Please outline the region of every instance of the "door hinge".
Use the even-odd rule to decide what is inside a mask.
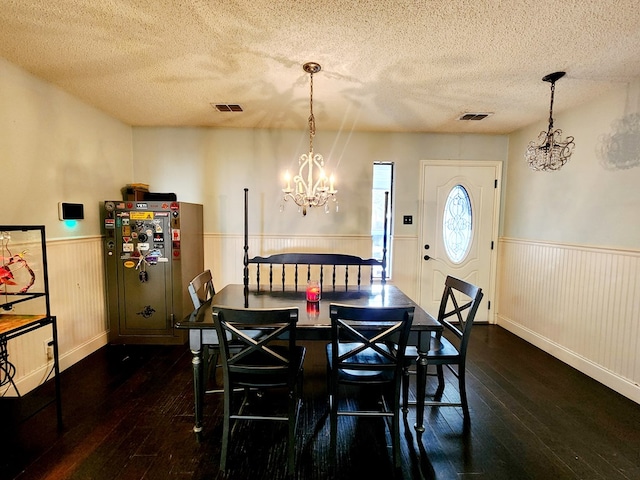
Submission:
[[[488,303],[488,310],[492,309],[491,308],[491,302],[490,301],[486,302]]]
[[[497,188],[498,184],[498,180],[496,178],[494,181],[494,188]]]
[[[491,250],[495,249],[494,248],[494,241],[491,241]]]

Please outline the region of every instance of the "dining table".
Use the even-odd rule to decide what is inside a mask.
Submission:
[[[441,323],[412,300],[397,286],[390,284],[376,284],[365,286],[345,286],[321,290],[320,300],[316,302],[307,301],[306,288],[296,287],[273,288],[258,286],[250,287],[240,284],[228,284],[185,318],[175,324],[175,328],[188,330],[189,345],[192,355],[194,390],[194,409],[195,423],[193,429],[196,434],[202,432],[203,407],[205,388],[203,362],[203,349],[208,345],[217,345],[217,336],[213,316],[213,307],[220,306],[239,308],[273,308],[294,307],[298,308],[299,314],[296,330],[297,340],[306,340],[331,341],[330,304],[335,303],[366,307],[399,307],[414,306],[414,313],[409,344],[417,346],[418,355],[417,364],[416,414],[416,431],[420,432],[424,431],[423,421],[424,417],[425,379],[424,370],[427,366],[426,357],[432,335],[442,335],[443,327]]]

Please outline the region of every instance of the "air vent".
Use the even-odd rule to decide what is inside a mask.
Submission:
[[[243,108],[238,104],[221,104],[217,103],[215,104],[213,103],[211,104],[217,111],[222,112],[243,112]]]
[[[460,120],[466,121],[473,120],[481,120],[489,116],[493,115],[493,113],[466,113],[457,118]]]

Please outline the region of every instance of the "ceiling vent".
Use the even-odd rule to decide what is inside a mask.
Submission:
[[[211,104],[217,111],[222,112],[243,112],[243,108],[238,104],[229,104],[213,103]]]
[[[478,120],[482,120],[487,117],[493,115],[493,113],[465,113],[459,117],[458,120],[468,121],[473,120],[477,121]]]

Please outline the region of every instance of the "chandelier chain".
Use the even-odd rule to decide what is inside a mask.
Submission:
[[[309,151],[313,153],[313,138],[315,135],[316,130],[315,125],[315,119],[313,111],[313,74],[311,71],[310,76],[310,115],[308,119],[309,129]]]
[[[551,132],[553,128],[553,107],[554,99],[555,85],[555,81],[551,83],[551,98],[550,102],[549,119],[549,132]]]

